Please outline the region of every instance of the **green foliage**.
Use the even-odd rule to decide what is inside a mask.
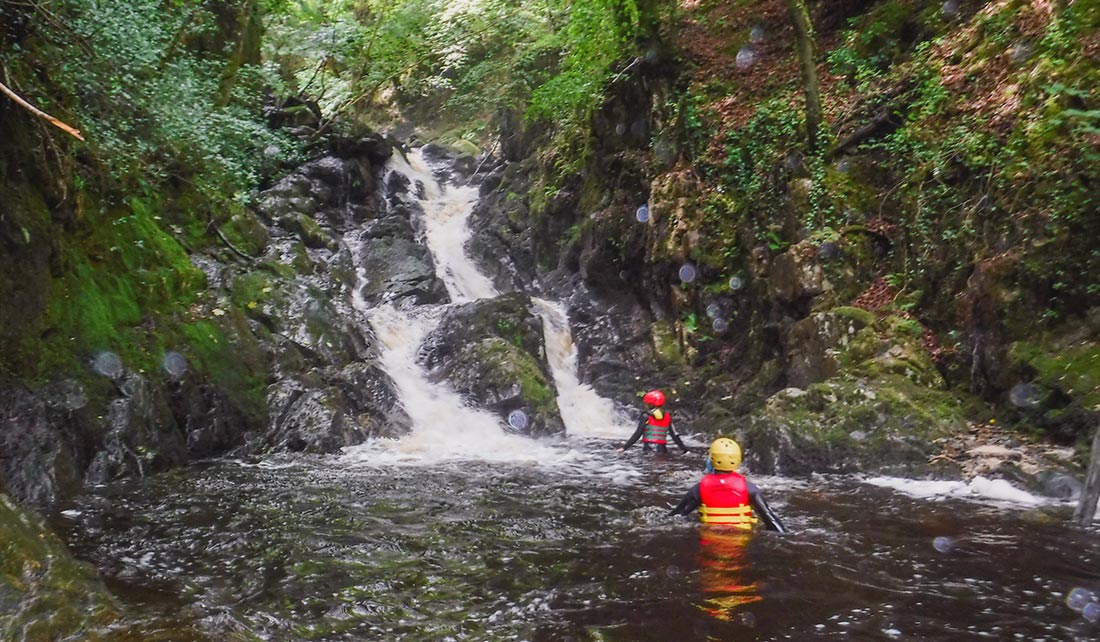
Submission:
[[[60,89],[36,92],[41,108],[68,114],[87,137],[89,150],[117,183],[130,183],[137,175],[146,181],[182,180],[193,184],[211,203],[245,199],[266,167],[291,151],[289,142],[265,127],[260,119],[262,92],[272,79],[257,65],[235,65],[234,83],[225,82],[228,67],[233,61],[233,40],[235,26],[219,22],[219,13],[199,2],[181,1],[167,5],[156,0],[104,3],[91,0],[61,0],[50,4],[49,14],[35,14],[41,38],[0,54],[0,61],[10,68],[23,69],[34,64]],[[187,45],[191,41],[210,40],[212,45],[225,48],[230,60],[218,55],[203,55]],[[233,10],[248,11],[249,3],[239,1]]]
[[[632,0],[576,0],[571,4],[567,26],[560,35],[564,54],[559,72],[534,91],[527,113],[529,118],[558,122],[566,126],[579,126],[585,124],[589,115],[602,103],[604,91],[613,74],[613,65],[625,57],[640,26],[640,13],[638,5]]]

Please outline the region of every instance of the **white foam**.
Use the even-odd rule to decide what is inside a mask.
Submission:
[[[1005,480],[994,480],[978,476],[969,481],[951,481],[919,480],[889,477],[873,477],[860,480],[864,483],[897,491],[916,498],[937,500],[947,498],[979,499],[1004,504],[1025,507],[1032,507],[1052,503],[1053,500],[1045,499],[1015,487]]]
[[[631,422],[618,411],[612,401],[598,395],[591,386],[581,383],[577,371],[577,355],[564,307],[560,304],[532,297],[535,310],[543,321],[545,343],[548,363],[551,369],[558,395],[557,399],[563,421],[570,436],[626,440],[635,429]]]
[[[553,468],[583,475],[597,474],[613,483],[631,483],[640,474],[627,461],[614,458],[584,442],[605,433],[623,439],[623,424],[610,401],[602,399],[576,379],[575,355],[563,312],[542,301],[545,313],[558,315],[548,331],[548,351],[561,397],[563,420],[576,430],[576,437],[537,439],[510,433],[502,419],[489,412],[467,406],[461,396],[446,383],[433,381],[417,358],[422,340],[440,319],[448,306],[420,306],[410,312],[387,305],[371,308],[360,294],[369,275],[358,269],[359,283],[353,291],[353,305],[373,326],[381,347],[380,365],[393,381],[399,398],[412,423],[410,432],[399,439],[374,439],[344,450],[341,461],[354,466],[431,466],[446,462],[494,462]],[[407,177],[423,198],[418,197],[423,209],[425,239],[452,300],[457,303],[495,296],[499,293],[464,252],[469,235],[467,220],[477,198],[477,189],[440,185],[419,151],[413,151],[407,161],[395,154],[390,169]],[[360,241],[352,235],[346,240],[353,251]]]

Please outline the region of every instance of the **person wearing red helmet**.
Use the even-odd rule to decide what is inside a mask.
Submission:
[[[640,418],[636,431],[619,451],[624,451],[641,438],[644,451],[648,452],[651,448],[655,448],[657,453],[667,453],[667,440],[670,436],[676,444],[686,453],[690,450],[683,444],[673,425],[671,414],[664,409],[666,399],[664,393],[659,390],[652,390],[643,395],[643,401],[646,406],[646,410]]]

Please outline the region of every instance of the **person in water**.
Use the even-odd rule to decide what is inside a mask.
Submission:
[[[618,452],[622,452],[630,447],[641,437],[643,445],[643,450],[647,452],[654,447],[657,453],[667,453],[667,440],[670,436],[685,454],[690,450],[685,446],[674,428],[671,415],[663,407],[666,401],[664,393],[659,390],[651,390],[644,395],[643,399],[646,409],[640,418],[636,431]]]
[[[771,510],[758,487],[736,471],[742,460],[742,451],[736,441],[721,436],[710,445],[707,472],[701,481],[685,494],[678,505],[670,511],[669,515],[687,515],[698,509],[701,521],[706,524],[721,525],[743,530],[751,530],[757,522],[763,522],[766,529],[784,533],[786,529],[777,515]]]

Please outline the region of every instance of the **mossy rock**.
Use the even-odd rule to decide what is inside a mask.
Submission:
[[[1067,345],[1052,341],[1043,342],[1017,341],[1010,346],[1009,354],[1017,369],[1024,366],[1034,372],[1034,380],[1049,388],[1059,390],[1088,410],[1100,411],[1100,341],[1093,339],[1084,339]]]
[[[262,255],[270,241],[270,236],[267,229],[255,214],[247,210],[242,210],[233,215],[229,221],[220,228],[222,232],[237,249],[250,256],[255,257]]]
[[[809,386],[806,390],[786,389],[772,396],[763,408],[753,414],[740,434],[748,453],[747,460],[754,472],[803,475],[815,472],[874,472],[911,475],[929,472],[928,458],[935,452],[934,440],[966,429],[966,404],[951,393],[919,385],[905,376],[886,374],[874,379],[840,377]]]
[[[659,362],[666,365],[678,365],[684,363],[684,354],[674,325],[667,321],[656,321],[651,326],[651,334],[653,341],[654,354]]]
[[[14,504],[7,496],[0,494],[0,639],[13,642],[36,642],[40,640],[101,639],[95,634],[119,619],[119,609],[90,565],[74,559],[58,538],[47,530],[39,520]]]
[[[303,244],[307,247],[317,249],[325,248],[335,250],[337,246],[335,239],[318,224],[316,220],[305,214],[292,212],[279,218],[280,226],[297,235]]]

